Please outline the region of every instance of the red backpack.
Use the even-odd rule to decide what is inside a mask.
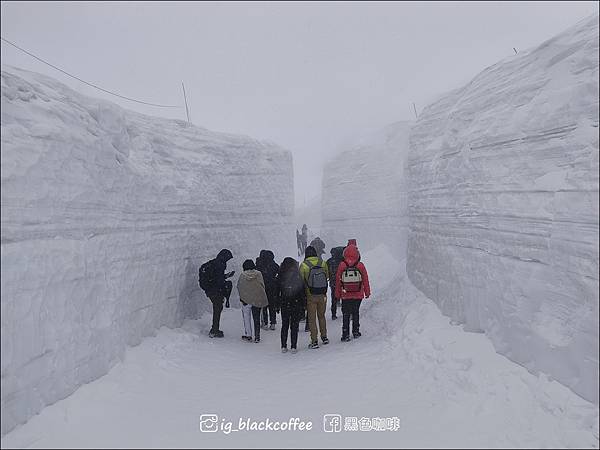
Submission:
[[[360,271],[356,266],[351,267],[347,266],[341,275],[341,281],[342,289],[347,292],[358,292],[361,290],[362,280],[362,276]]]

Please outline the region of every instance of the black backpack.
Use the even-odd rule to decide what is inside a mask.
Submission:
[[[280,285],[280,289],[282,298],[288,300],[297,298],[301,296],[304,288],[304,283],[300,274],[298,270],[285,272],[281,277]]]
[[[199,272],[199,278],[198,280],[200,288],[204,290],[205,292],[211,288],[214,284],[214,273],[213,262],[212,260],[205,263],[200,267]]]

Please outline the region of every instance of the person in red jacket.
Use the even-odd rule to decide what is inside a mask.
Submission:
[[[360,254],[355,244],[349,243],[343,253],[344,260],[339,265],[336,275],[336,293],[342,302],[343,325],[342,326],[342,336],[341,340],[344,342],[350,341],[349,330],[350,332],[350,321],[352,318],[352,333],[354,338],[360,337],[359,310],[363,298],[369,298],[371,293],[367,270],[362,262],[360,262]]]

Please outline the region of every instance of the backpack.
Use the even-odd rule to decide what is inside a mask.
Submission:
[[[307,279],[307,285],[311,294],[326,294],[328,285],[326,272],[323,266],[323,262],[320,258],[315,266],[310,261],[306,260],[304,262],[309,268],[309,273]]]
[[[212,260],[205,263],[200,267],[199,272],[199,284],[200,288],[206,291],[213,287],[214,281],[214,273],[213,269]]]
[[[287,300],[294,299],[301,296],[304,288],[304,284],[301,277],[299,272],[296,270],[284,274],[281,279],[280,285],[280,289],[282,298]]]
[[[362,277],[359,269],[355,267],[347,267],[342,273],[341,278],[342,288],[347,292],[359,292],[361,288],[362,281]]]

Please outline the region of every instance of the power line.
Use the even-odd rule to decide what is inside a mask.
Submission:
[[[168,105],[156,104],[148,102],[138,100],[128,97],[119,94],[108,90],[86,81],[76,76],[69,73],[33,54],[13,43],[9,41],[2,37],[0,37],[2,41],[14,47],[28,55],[49,66],[59,71],[68,76],[97,89],[104,92],[118,97],[123,99],[142,104],[156,107],[171,108],[182,108],[178,105]]]

